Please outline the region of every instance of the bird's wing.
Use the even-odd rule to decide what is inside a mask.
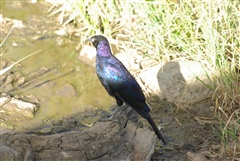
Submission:
[[[145,101],[145,97],[143,93],[141,88],[135,79],[129,72],[122,64],[120,61],[118,62],[113,64],[109,64],[105,69],[106,69],[106,73],[107,77],[105,77],[105,81],[107,82],[109,88],[113,91],[115,91],[116,95],[124,101],[125,103],[134,108],[138,108],[142,109],[147,112],[151,111],[149,110],[151,109],[147,106],[146,105]]]

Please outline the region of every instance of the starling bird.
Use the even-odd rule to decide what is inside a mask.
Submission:
[[[159,139],[161,139],[164,144],[167,144],[149,113],[150,109],[145,100],[145,97],[143,93],[141,88],[135,79],[121,62],[112,54],[110,46],[108,40],[104,36],[100,35],[95,35],[85,41],[90,41],[96,49],[96,72],[99,79],[102,84],[110,96],[115,97],[118,107],[114,112],[114,115],[122,104],[123,106],[123,102],[134,109],[137,113],[147,120],[152,127]]]

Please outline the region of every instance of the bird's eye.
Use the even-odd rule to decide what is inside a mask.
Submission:
[[[98,39],[94,37],[92,38],[91,39],[92,44],[96,47],[98,46]]]
[[[93,42],[96,42],[98,40],[95,38],[93,38]]]

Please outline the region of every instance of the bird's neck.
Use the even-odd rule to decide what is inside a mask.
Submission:
[[[97,47],[97,54],[98,56],[102,56],[106,57],[112,55],[109,43],[107,42],[99,42],[98,46]]]

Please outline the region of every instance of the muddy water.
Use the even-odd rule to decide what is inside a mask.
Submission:
[[[24,28],[15,28],[3,46],[6,50],[3,55],[3,58],[9,59],[14,62],[42,48],[42,51],[21,62],[20,65],[15,66],[11,71],[14,72],[18,72],[26,78],[27,83],[23,86],[14,86],[14,89],[7,93],[21,98],[26,97],[36,97],[41,105],[31,123],[28,121],[21,124],[20,123],[14,128],[31,127],[38,123],[48,120],[56,119],[60,119],[64,116],[81,112],[90,112],[95,110],[109,108],[113,100],[109,97],[100,84],[95,73],[95,69],[85,64],[77,59],[79,52],[76,48],[79,38],[73,40],[66,36],[57,36],[54,32],[58,27],[54,24],[48,21],[49,18],[40,16],[44,14],[42,8],[45,8],[36,4],[15,2],[11,3],[5,3],[3,7],[3,17],[9,17],[23,22]],[[69,84],[73,89],[71,93],[65,93],[60,89]],[[7,23],[3,28],[5,33],[10,29]],[[43,73],[32,76],[34,72],[38,73],[40,71],[44,71]],[[15,8],[15,12],[10,12]],[[2,42],[4,37],[0,38]]]

